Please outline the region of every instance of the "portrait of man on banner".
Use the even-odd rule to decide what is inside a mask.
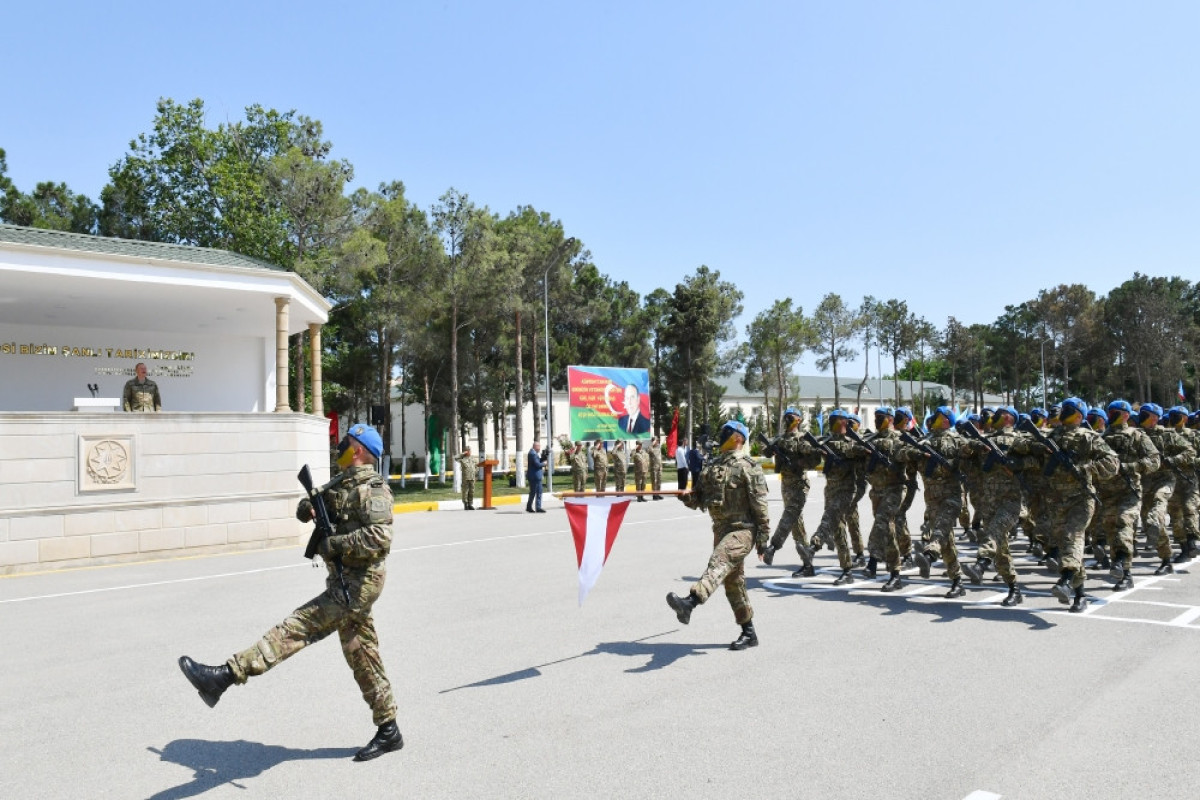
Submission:
[[[578,367],[568,367],[568,377],[570,401],[571,437],[577,440],[631,440],[645,438],[651,430],[649,380],[647,369],[599,367],[590,366]]]

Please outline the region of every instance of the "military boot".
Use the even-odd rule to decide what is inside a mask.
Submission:
[[[900,574],[898,570],[894,570],[890,574],[888,581],[881,587],[881,592],[893,592],[903,587],[903,582],[900,577]]]
[[[876,556],[870,556],[864,570],[864,575],[869,578],[873,579],[877,577],[877,570],[878,562]]]
[[[811,548],[803,546],[800,542],[796,542],[796,550],[801,559],[803,564],[807,566],[811,566],[813,557],[816,551],[816,547]]]
[[[1175,570],[1174,569],[1171,560],[1169,559],[1163,559],[1159,567],[1154,570],[1154,575],[1173,574]]]
[[[859,552],[854,555],[852,562],[852,566],[866,566],[867,560],[863,552]]]
[[[1191,560],[1197,556],[1197,541],[1195,537],[1188,537],[1185,543],[1181,548],[1180,554],[1174,558],[1174,563],[1185,563]]]
[[[1012,607],[1023,603],[1023,593],[1020,586],[1014,581],[1008,585],[1009,591],[1007,596],[1001,601],[1001,605],[1007,607]]]
[[[1073,601],[1069,610],[1070,613],[1081,613],[1088,607],[1088,600],[1084,592],[1084,586],[1075,587]]]
[[[1052,595],[1062,604],[1068,604],[1071,600],[1071,590],[1070,586],[1071,576],[1068,571],[1064,571],[1059,579],[1054,585],[1051,590]]]
[[[189,681],[197,690],[201,698],[210,708],[215,707],[224,691],[230,687],[235,681],[231,668],[226,663],[216,667],[200,664],[195,662],[187,656],[179,657],[178,663],[182,671]]]
[[[855,580],[853,575],[851,569],[845,569],[833,582],[833,586],[837,586],[853,584]]]
[[[921,578],[929,578],[931,565],[935,558],[929,550],[922,552],[918,552],[914,554],[914,559],[918,568]]]
[[[962,586],[961,581],[961,577],[955,577],[952,581],[949,591],[944,596],[945,598],[950,599],[961,597],[965,595],[965,590]]]
[[[763,550],[763,562],[770,567],[773,563],[774,556],[778,548],[770,544]]]
[[[1108,575],[1108,577],[1116,583],[1119,584],[1124,580],[1126,573],[1122,563],[1119,561],[1114,561]]]
[[[699,598],[694,593],[690,592],[688,596],[682,598],[672,592],[667,595],[667,603],[676,612],[677,618],[682,624],[688,624],[693,610],[700,604]]]
[[[815,569],[811,564],[801,565],[801,567],[793,572],[791,577],[795,578],[800,577],[811,577],[815,576]]]
[[[1047,554],[1045,560],[1045,567],[1050,574],[1059,574],[1062,568],[1059,552],[1058,548],[1051,548]]]
[[[353,760],[359,762],[371,760],[380,756],[385,753],[401,749],[403,745],[403,739],[394,720],[379,727],[377,732],[367,745],[356,753]]]
[[[1095,566],[1099,569],[1111,569],[1112,563],[1105,549],[1104,545],[1098,543],[1093,546],[1093,552],[1096,557],[1096,561]]]
[[[1114,592],[1124,591],[1134,588],[1131,572],[1125,571],[1123,577],[1113,588]]]
[[[981,558],[974,564],[963,564],[962,569],[972,583],[977,585],[982,583],[984,577],[991,564],[991,560],[987,558]]]
[[[741,633],[737,639],[729,645],[729,649],[736,651],[744,650],[749,647],[754,647],[758,646],[758,639],[752,621],[743,624]]]

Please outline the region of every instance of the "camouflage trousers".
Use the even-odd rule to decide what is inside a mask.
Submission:
[[[1167,511],[1170,497],[1174,487],[1174,477],[1170,475],[1166,481],[1155,476],[1145,482],[1143,486],[1141,513],[1147,544],[1154,544],[1159,558],[1165,560],[1172,557],[1172,549],[1167,527]]]
[[[573,491],[578,492],[582,492],[586,491],[587,475],[585,470],[572,470]]]
[[[788,473],[783,473],[781,480],[781,490],[783,502],[783,509],[770,543],[775,550],[780,550],[789,534],[799,546],[808,547],[809,545],[802,514],[809,486],[806,480],[799,479]]]
[[[1132,558],[1136,552],[1135,535],[1141,503],[1140,493],[1127,491],[1116,494],[1102,494],[1100,507],[1094,517],[1098,518],[1114,564],[1121,563],[1127,571],[1132,565]]]
[[[848,534],[850,545],[854,554],[861,555],[864,551],[864,546],[861,529],[861,522],[857,502],[854,502],[850,507],[847,512],[844,519],[845,528]]]
[[[732,609],[737,623],[744,624],[753,619],[753,612],[746,590],[744,570],[744,560],[754,547],[754,533],[747,530],[736,530],[726,534],[714,533],[714,548],[705,571],[699,580],[692,586],[691,591],[703,603],[714,593],[718,585],[724,584],[726,597]]]
[[[872,489],[870,493],[874,512],[873,524],[869,534],[868,549],[870,556],[876,559],[885,561],[888,571],[898,571],[900,567],[901,549],[897,540],[901,510],[905,489],[903,484]]]
[[[662,488],[662,476],[663,472],[660,464],[651,468],[650,473],[650,485],[653,492],[660,492]]]
[[[227,662],[233,673],[236,683],[243,684],[250,677],[263,674],[304,648],[337,631],[345,660],[350,667],[364,699],[372,710],[374,725],[379,726],[395,719],[397,711],[390,683],[386,675],[379,651],[379,643],[371,614],[372,606],[382,590],[384,580],[382,571],[367,579],[346,570],[346,579],[352,602],[349,607],[334,596],[332,587],[294,611],[285,620],[268,631],[257,644],[233,656]]]
[[[1061,495],[1055,499],[1055,528],[1052,545],[1059,549],[1062,571],[1073,570],[1071,588],[1077,588],[1083,585],[1086,578],[1084,563],[1085,537],[1087,529],[1096,510],[1096,503],[1090,494],[1081,492],[1070,495]]]
[[[461,497],[464,507],[473,505],[475,481],[473,480],[463,480],[461,488]]]
[[[1176,485],[1168,502],[1168,512],[1170,516],[1172,533],[1175,543],[1183,546],[1187,539],[1196,539],[1198,534],[1198,522],[1197,518],[1200,513],[1200,488],[1193,473],[1184,479],[1176,478]]]
[[[640,470],[635,470],[634,475],[635,490],[640,492],[645,491],[647,482],[647,475],[646,471]]]
[[[597,467],[594,472],[594,484],[596,492],[605,492],[607,485],[607,470]]]
[[[987,526],[987,521],[994,516],[1000,501],[994,494],[995,490],[986,490],[982,489],[970,492],[970,496],[974,509],[971,523],[972,527],[975,522],[979,523],[981,532],[977,537],[978,557],[994,559],[996,546],[994,538],[983,533],[983,529]],[[1008,537],[1006,530],[1004,536]],[[1012,524],[1017,520],[1013,519]]]
[[[1032,491],[1030,493],[1028,499],[1028,517],[1030,525],[1029,535],[1031,543],[1038,543],[1044,547],[1048,545],[1051,526],[1050,504],[1046,501],[1046,489],[1038,482],[1030,481]]]
[[[615,491],[626,491],[626,470],[613,470],[613,482]]]
[[[837,552],[840,567],[843,571],[850,570],[852,561],[845,533],[847,516],[854,506],[855,488],[853,483],[846,484],[827,480],[824,495],[824,509],[822,518],[815,536],[824,542],[833,542]]]
[[[992,559],[998,573],[1005,582],[1011,584],[1016,578],[1009,543],[1009,534],[1019,518],[1022,510],[1022,500],[1020,494],[991,497],[985,505],[984,515],[981,520],[981,531],[979,549],[979,557]]]
[[[959,564],[954,534],[954,526],[961,511],[962,501],[962,493],[957,481],[947,486],[942,486],[936,483],[926,483],[925,497],[929,518],[929,539],[926,549],[945,562],[948,576],[953,580],[961,577],[961,570]]]

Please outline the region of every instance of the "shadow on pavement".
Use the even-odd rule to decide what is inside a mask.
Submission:
[[[232,741],[210,741],[194,739],[181,739],[168,743],[161,751],[152,747],[146,748],[151,752],[157,754],[161,760],[178,764],[193,771],[194,775],[190,782],[155,793],[150,800],[173,800],[197,796],[224,784],[230,784],[245,789],[236,781],[257,776],[278,765],[288,761],[317,759],[350,758],[357,752],[357,748],[322,748],[314,750],[295,749],[242,740]]]
[[[673,643],[655,643],[648,640],[674,633],[678,628],[630,642],[611,642],[599,644],[591,650],[575,655],[483,680],[439,691],[442,694],[462,689],[501,685],[540,676],[543,668],[594,655],[607,654],[634,657],[649,657],[649,661],[642,665],[625,669],[626,673],[641,673],[661,669],[687,656],[702,654],[707,650],[727,649],[728,645],[696,645]]]

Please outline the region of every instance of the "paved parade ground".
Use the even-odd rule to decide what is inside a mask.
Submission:
[[[817,578],[791,579],[797,560],[789,546],[769,568],[750,558],[747,573],[761,646],[739,653],[726,650],[739,631],[720,591],[683,627],[663,600],[668,590],[683,594],[705,566],[712,545],[708,518],[672,499],[631,505],[606,567],[582,608],[578,606],[574,545],[560,504],[548,501],[546,514],[526,514],[520,505],[479,512],[446,511],[397,515],[387,588],[374,610],[384,661],[394,685],[405,749],[365,764],[350,761],[375,730],[334,637],[316,644],[268,674],[228,691],[214,710],[206,707],[175,665],[179,655],[219,664],[322,589],[323,570],[312,570],[296,548],[0,578],[0,798],[385,798],[622,798],[745,797],[859,798],[1132,798],[1196,796],[1200,723],[1200,569],[1154,578],[1152,557],[1138,558],[1134,591],[1113,595],[1097,576],[1087,584],[1094,601],[1085,614],[1071,615],[1048,592],[1054,580],[1026,556],[1023,536],[1014,551],[1027,602],[1014,610],[1000,607],[1002,584],[969,585],[966,598],[945,601],[941,564],[894,596],[878,593],[882,578],[835,589],[836,561],[828,549],[817,555]],[[822,505],[819,476],[805,512],[809,531],[815,531]],[[772,522],[780,513],[779,482],[771,479]],[[920,498],[908,515],[915,536],[921,516]],[[871,516],[862,502],[864,537]]]

